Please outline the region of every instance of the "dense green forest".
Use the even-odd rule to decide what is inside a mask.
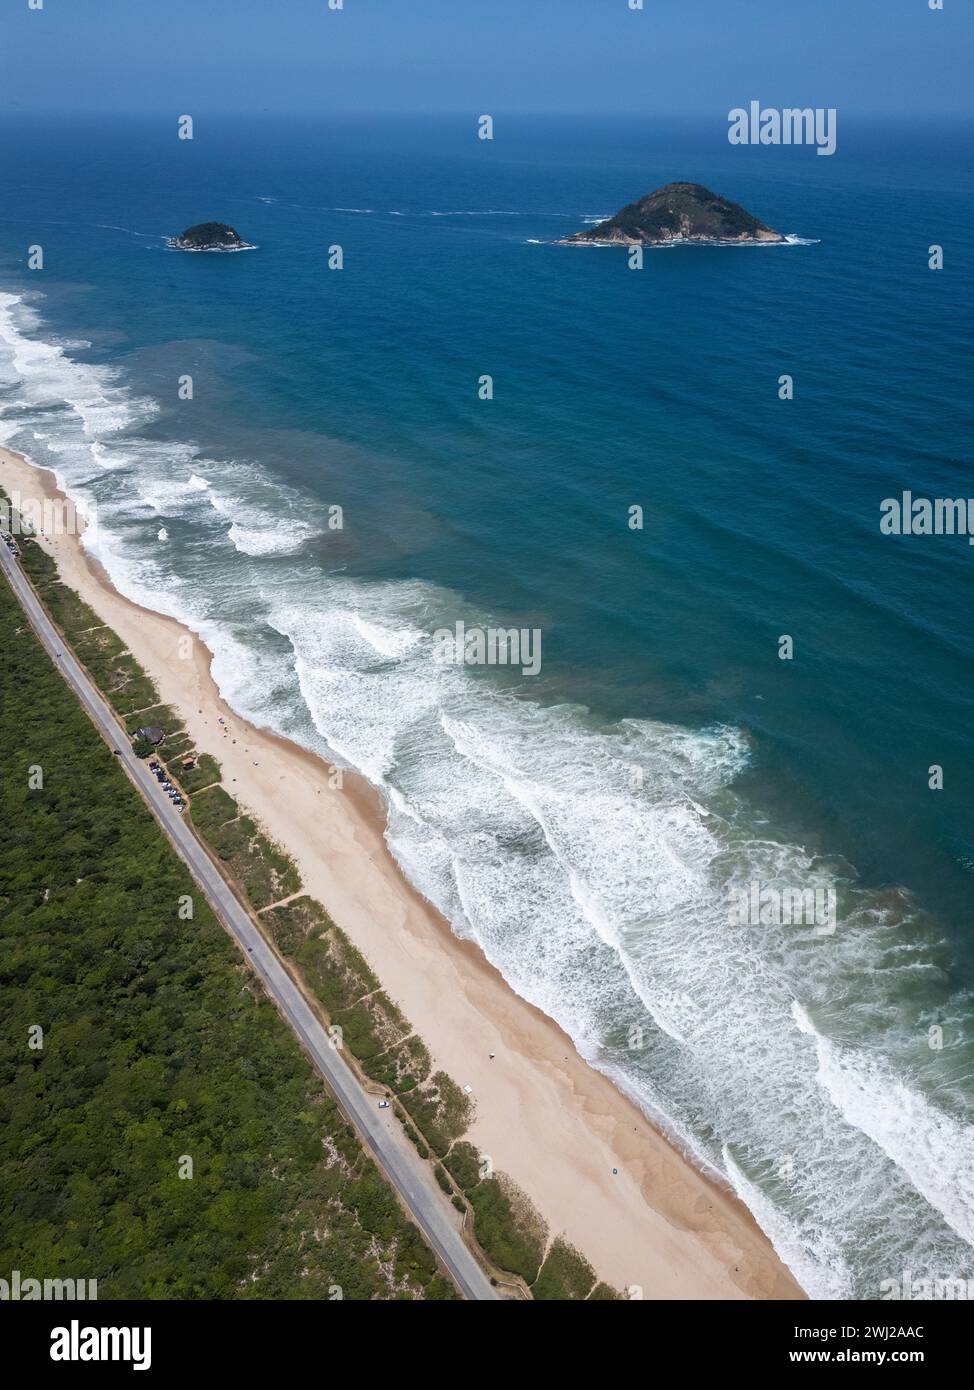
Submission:
[[[5,582],[0,580],[0,631],[4,632],[0,682],[0,1069],[0,1272],[35,1277],[98,1278],[100,1297],[212,1298],[453,1297],[428,1249],[327,1095],[135,792],[40,647]]]

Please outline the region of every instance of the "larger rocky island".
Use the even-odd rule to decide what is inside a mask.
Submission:
[[[686,242],[747,244],[752,243],[784,243],[786,238],[738,205],[695,183],[677,182],[667,185],[622,208],[615,216],[566,238],[558,244],[632,245],[654,246]]]
[[[186,251],[206,251],[227,252],[240,251],[256,248],[251,244],[245,242],[234,229],[227,224],[216,222],[208,222],[190,227],[179,236],[168,239],[169,248]]]

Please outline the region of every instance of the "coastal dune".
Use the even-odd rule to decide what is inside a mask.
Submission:
[[[325,762],[291,742],[242,720],[221,698],[211,675],[209,650],[179,623],[124,599],[74,534],[47,539],[63,579],[116,631],[156,682],[163,701],[177,708],[198,747],[221,760],[224,785],[295,859],[305,885],[355,942],[430,1049],[433,1062],[470,1090],[477,1109],[468,1137],[529,1195],[555,1234],[562,1232],[591,1262],[600,1278],[618,1289],[635,1287],[645,1299],[802,1298],[801,1290],[736,1196],[691,1165],[607,1079],[586,1064],[560,1027],[516,994],[473,944],[457,939],[447,922],[409,885],[386,845],[384,807],[366,780],[346,771],[339,790]],[[52,475],[7,450],[0,450],[0,486],[25,496],[60,498]]]

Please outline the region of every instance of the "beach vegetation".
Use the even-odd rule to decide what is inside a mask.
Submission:
[[[136,711],[141,711],[156,698],[156,692],[149,679],[134,672],[130,673],[123,668],[130,660],[123,656],[115,664],[116,683],[103,690],[116,712],[123,716]]]
[[[194,797],[192,811],[193,822],[203,835],[207,837],[228,822],[237,818],[240,813],[238,804],[222,786],[214,786]]]
[[[467,1192],[480,1182],[482,1177],[482,1157],[474,1144],[461,1140],[453,1145],[448,1155],[444,1160],[444,1164],[451,1174],[460,1190]]]
[[[321,905],[307,895],[302,895],[287,902],[267,909],[261,915],[262,922],[281,954],[287,958],[292,958],[305,940],[312,932],[328,931],[331,927],[331,920]]]
[[[498,1174],[479,1183],[467,1194],[474,1213],[474,1231],[477,1241],[496,1266],[521,1276],[530,1286],[537,1280],[543,1259],[548,1233],[546,1224],[529,1199],[506,1174]]]
[[[194,759],[194,766],[188,769],[181,767],[181,761],[187,755],[182,747],[174,747],[167,738],[166,751],[168,756],[167,769],[187,793],[192,795],[205,788],[220,782],[222,774],[219,762],[211,754],[203,753]]]
[[[428,1050],[418,1035],[412,1034],[402,1042],[371,1059],[364,1069],[372,1079],[401,1095],[413,1090],[428,1077],[432,1064]]]
[[[166,734],[164,751],[170,767],[174,768],[179,765],[176,761],[184,756],[193,749],[193,741],[185,731],[180,731],[175,734],[167,732]]]
[[[362,998],[350,1008],[338,1011],[334,1016],[334,1021],[342,1027],[344,1039],[353,1054],[365,1063],[398,1041],[408,1031],[409,1025],[398,1009],[383,991],[377,991]]]
[[[162,729],[166,736],[166,756],[171,756],[171,746],[170,741],[173,731],[181,729],[181,720],[171,706],[159,703],[155,703],[124,719],[130,736],[143,727],[157,727]],[[89,667],[91,674],[101,689],[97,667],[93,669]]]
[[[43,595],[45,604],[58,627],[69,636],[104,626],[102,619],[69,587],[60,582],[46,582]],[[32,542],[24,549],[40,551],[39,544]]]
[[[264,834],[250,817],[242,817],[238,827],[245,838],[242,847],[230,862],[231,871],[241,883],[252,907],[259,909],[300,891],[302,885],[298,870],[290,856]]]
[[[121,655],[125,649],[124,645],[111,628],[102,626],[72,635],[71,645],[79,658],[91,671],[97,663]]]
[[[473,1107],[470,1099],[444,1071],[437,1071],[423,1085],[400,1095],[401,1102],[438,1157],[443,1158],[448,1152],[453,1141],[461,1136],[470,1125]]]
[[[596,1275],[588,1261],[560,1234],[551,1244],[538,1277],[532,1287],[532,1294],[537,1300],[550,1301],[585,1300],[596,1285]]]
[[[58,581],[58,571],[56,561],[38,542],[27,536],[20,537],[21,563],[34,585],[39,588]]]
[[[300,891],[301,885],[299,872],[290,857],[267,837],[250,817],[242,815],[238,804],[222,786],[214,785],[194,796],[191,803],[191,817],[200,834],[241,884],[251,905],[260,909]]]
[[[301,896],[268,911],[262,918],[278,948],[297,966],[310,993],[316,997],[330,1015],[351,1007],[365,996],[379,989],[379,982],[361,955],[348,938],[332,921],[322,906],[308,896]],[[360,1025],[363,1030],[369,1026],[363,1017]]]
[[[404,1126],[404,1132],[416,1148],[419,1155],[424,1161],[429,1159],[430,1151],[419,1134],[412,1125],[406,1123]]]

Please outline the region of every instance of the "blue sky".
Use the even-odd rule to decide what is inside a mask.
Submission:
[[[4,0],[0,18],[0,110],[258,110],[395,111],[706,112],[759,99],[769,105],[838,106],[845,112],[969,114],[974,27],[972,0],[945,0],[943,12],[930,12],[927,0],[644,0],[644,11],[631,12],[627,0],[346,0],[340,13],[328,10],[328,0],[44,0],[43,10],[31,11],[26,0]]]

